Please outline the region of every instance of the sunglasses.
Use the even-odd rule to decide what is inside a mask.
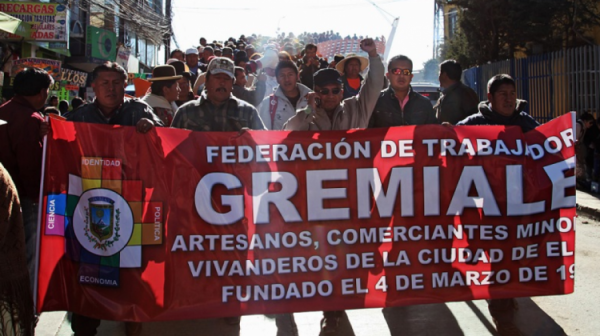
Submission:
[[[408,69],[396,68],[394,68],[389,72],[395,75],[399,75],[401,74],[406,76],[410,76],[412,74],[412,70]]]
[[[328,95],[330,92],[330,90],[333,95],[338,95],[341,91],[341,89],[337,88],[333,89],[329,90],[331,89],[324,88],[324,89],[317,90],[317,92],[323,95]]]

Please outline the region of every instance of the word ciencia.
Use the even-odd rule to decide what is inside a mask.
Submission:
[[[361,159],[371,159],[373,155],[371,141],[361,141],[346,142],[344,138],[337,142],[314,143],[306,144],[296,143],[292,145],[285,144],[226,146],[210,146],[206,147],[207,162],[229,164],[257,162],[257,163],[274,162],[307,161]],[[513,139],[510,144],[501,139],[476,139],[464,138],[460,140],[454,139],[423,139],[421,144],[429,157],[440,156],[487,156],[498,155],[521,156],[530,156],[535,160],[542,158],[546,153],[553,154],[559,153],[564,147],[568,148],[574,146],[573,132],[571,128],[561,131],[559,136],[551,136],[546,139],[543,144],[527,144],[521,139]],[[406,158],[415,157],[414,139],[402,139],[400,140],[381,140],[378,153],[381,158],[391,158],[395,157]]]
[[[552,193],[550,201],[542,200],[529,202],[525,201],[523,165],[508,165],[494,170],[496,175],[502,168],[505,174],[503,178],[506,195],[510,196],[505,208],[501,211],[483,166],[464,166],[455,185],[450,186],[448,181],[441,186],[441,168],[437,166],[426,166],[422,168],[422,181],[415,181],[415,168],[409,166],[395,167],[382,179],[377,168],[356,168],[354,181],[349,180],[349,169],[325,169],[304,171],[305,177],[302,187],[306,189],[306,218],[302,217],[292,199],[297,194],[301,184],[293,173],[284,171],[266,172],[252,172],[248,196],[243,193],[245,186],[235,174],[217,172],[204,175],[197,184],[195,192],[195,208],[200,217],[207,223],[214,225],[231,225],[245,217],[245,197],[251,198],[253,223],[258,224],[270,223],[271,204],[280,213],[284,221],[290,223],[308,221],[350,220],[351,218],[368,219],[373,215],[373,201],[381,218],[390,218],[394,216],[415,217],[415,202],[422,201],[423,216],[461,215],[466,208],[480,208],[484,216],[524,216],[542,213],[549,210],[575,207],[575,196],[568,196],[567,189],[575,187],[575,178],[567,175],[568,171],[575,168],[575,157],[542,167],[552,184]],[[454,189],[448,208],[441,209],[441,187]],[[326,201],[331,200],[356,200],[356,204],[328,208]],[[415,183],[421,183],[424,191],[423,200],[415,200]],[[327,187],[329,181],[349,182],[342,187]],[[227,211],[223,212],[215,208],[215,203],[220,201]],[[220,195],[213,195],[216,186],[225,192]],[[356,190],[355,197],[349,197],[348,190]],[[270,187],[277,183],[280,189]],[[476,195],[469,193],[474,188]],[[382,181],[388,181],[386,186]]]

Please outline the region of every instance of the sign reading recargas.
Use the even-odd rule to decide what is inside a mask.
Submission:
[[[575,220],[574,144],[571,115],[564,115],[525,134],[517,127],[483,126],[472,127],[412,126],[382,129],[316,132],[252,131],[244,133],[206,133],[158,127],[145,135],[130,127],[52,121],[47,143],[43,190],[37,311],[66,310],[102,319],[145,321],[204,318],[253,314],[378,307],[465,300],[564,294],[573,292]]]
[[[31,35],[23,37],[28,40],[42,42],[68,42],[68,9],[65,5],[53,3],[27,2],[0,2],[0,11],[10,15],[32,25]],[[20,40],[22,37],[17,35],[0,32],[0,40]]]

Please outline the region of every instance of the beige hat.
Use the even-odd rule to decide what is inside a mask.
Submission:
[[[369,60],[363,56],[359,56],[355,54],[348,54],[345,58],[338,63],[336,65],[336,70],[342,75],[344,75],[344,68],[347,61],[351,59],[356,59],[360,61],[360,72],[364,71],[368,66],[369,64]]]
[[[232,78],[235,78],[234,70],[235,66],[232,60],[228,58],[224,57],[216,57],[211,60],[206,71],[212,75],[220,73],[226,74]]]
[[[182,78],[181,74],[180,76],[176,75],[176,71],[174,67],[171,65],[162,65],[160,66],[156,66],[153,70],[152,74],[152,78],[147,79],[151,82],[155,81],[172,80],[176,80]]]

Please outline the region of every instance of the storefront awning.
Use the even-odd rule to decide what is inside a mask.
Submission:
[[[6,32],[20,36],[27,37],[31,35],[31,30],[32,28],[30,24],[22,21],[19,19],[7,14],[0,12],[0,30]]]
[[[71,55],[70,51],[68,49],[60,48],[52,48],[50,47],[48,42],[39,42],[29,41],[29,43],[45,49],[65,56],[70,57]]]

